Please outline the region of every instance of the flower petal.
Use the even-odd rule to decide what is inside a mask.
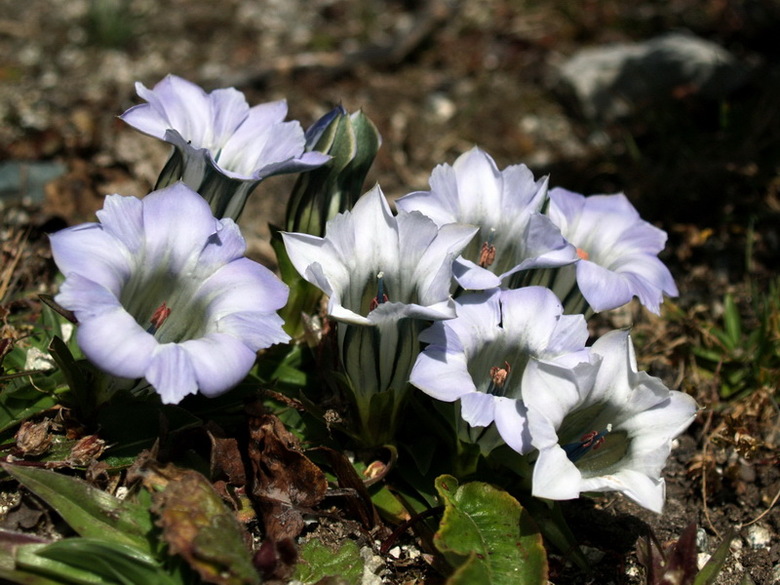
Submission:
[[[532,495],[536,497],[557,500],[578,499],[580,492],[581,474],[574,464],[569,460],[564,450],[557,445],[540,451],[538,458],[534,465],[532,480]]]
[[[103,209],[95,213],[104,230],[122,243],[131,254],[136,254],[143,245],[143,203],[135,197],[127,197],[115,194],[105,197]]]
[[[206,396],[213,396],[223,393],[238,384],[248,374],[256,359],[256,353],[241,341],[234,337],[220,333],[213,333],[198,339],[186,341],[179,345],[189,354],[191,366],[194,371],[198,389]]]
[[[146,371],[146,378],[152,385],[160,396],[163,404],[177,404],[187,395],[196,393],[198,389],[195,370],[189,352],[180,344],[170,343],[158,346]]]
[[[505,397],[496,397],[494,411],[496,427],[501,437],[509,447],[521,454],[525,454],[533,449],[526,416],[527,410],[523,402]]]
[[[60,271],[67,276],[71,274],[80,274],[103,286],[118,297],[122,286],[129,278],[134,263],[128,250],[114,237],[105,231],[100,224],[88,223],[58,231],[50,236],[53,257]]]
[[[203,249],[207,239],[218,231],[218,222],[213,216],[207,202],[190,188],[182,183],[175,183],[169,187],[151,193],[145,197],[143,213],[145,230],[145,240],[146,262],[157,264],[168,264],[170,271],[174,273],[181,272],[186,264],[197,259]]]
[[[78,344],[88,359],[105,371],[122,378],[143,378],[159,344],[154,337],[142,329],[131,316],[120,306],[113,310],[102,312],[98,318],[91,318],[80,322],[77,332]]]
[[[282,329],[283,319],[274,313],[248,312],[235,312],[227,315],[218,321],[217,332],[225,333],[241,340],[247,346],[254,351],[279,343],[286,343],[291,339]]]

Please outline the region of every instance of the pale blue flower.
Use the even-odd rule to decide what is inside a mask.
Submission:
[[[524,389],[523,396],[527,410],[527,422],[532,444],[539,452],[533,470],[533,496],[557,500],[577,498],[582,492],[619,491],[650,510],[660,513],[664,501],[665,485],[661,472],[670,453],[672,440],[689,426],[698,411],[693,398],[681,392],[670,390],[658,379],[638,371],[633,346],[627,331],[613,331],[601,337],[592,347],[592,352],[600,361],[596,375],[583,377],[574,385]]]
[[[576,248],[579,259],[574,266],[561,268],[552,287],[562,298],[566,297],[575,280],[581,294],[595,312],[621,307],[636,296],[647,309],[658,314],[663,295],[676,296],[678,292],[670,272],[657,256],[664,248],[667,236],[665,232],[641,219],[637,211],[623,194],[585,196],[556,187],[549,192],[550,203],[548,213],[565,238]]]
[[[200,391],[209,397],[225,392],[241,381],[252,367],[258,350],[288,340],[276,311],[286,304],[288,288],[264,266],[243,257],[246,245],[235,223],[229,219],[214,219],[206,202],[186,185],[178,183],[148,195],[143,199],[110,194],[98,214],[99,223],[87,223],[52,234],[51,241],[54,259],[66,278],[55,301],[76,314],[79,324],[77,341],[87,358],[105,372],[121,378],[146,378],[166,403],[178,403],[184,396]]]
[[[287,114],[287,103],[282,100],[249,107],[243,94],[234,88],[218,89],[208,93],[195,84],[174,75],[168,75],[151,89],[137,82],[136,91],[147,103],[136,105],[120,116],[127,123],[140,131],[174,145],[176,150],[158,182],[158,188],[182,180],[208,200],[217,216],[237,218],[249,194],[261,180],[274,175],[309,170],[327,162],[330,157],[318,152],[306,152],[304,132],[297,121],[284,121]]]
[[[575,249],[564,240],[559,231],[541,211],[546,200],[547,178],[535,180],[531,171],[524,165],[512,165],[500,172],[491,156],[476,147],[458,158],[453,165],[441,164],[433,170],[430,180],[431,190],[412,193],[400,198],[396,204],[399,209],[420,211],[440,225],[455,222],[474,225],[479,228],[479,233],[456,263],[456,278],[463,288],[480,290],[498,286],[509,276],[522,270],[559,266],[576,261]]]
[[[419,356],[409,378],[412,384],[434,398],[447,402],[461,401],[461,417],[472,427],[486,427],[494,423],[503,441],[520,453],[528,452],[532,448],[525,417],[524,395],[544,393],[548,389],[560,388],[575,391],[578,370],[591,371],[590,355],[584,344],[589,336],[583,315],[563,315],[563,308],[553,293],[542,287],[526,287],[512,290],[495,290],[460,296],[457,302],[457,319],[435,323],[420,335],[420,340],[429,344]]]

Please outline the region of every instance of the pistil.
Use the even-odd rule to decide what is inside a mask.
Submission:
[[[568,457],[574,464],[592,450],[597,450],[604,442],[605,438],[612,430],[612,425],[608,424],[606,428],[600,432],[595,431],[589,431],[582,436],[579,442],[568,443],[562,446]]]
[[[384,288],[384,272],[381,271],[376,275],[377,279],[377,295],[372,299],[370,303],[369,310],[373,310],[381,304],[385,303],[389,300]]]

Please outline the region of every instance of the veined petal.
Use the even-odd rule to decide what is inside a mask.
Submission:
[[[96,213],[101,225],[105,231],[113,236],[123,244],[131,254],[135,254],[143,245],[143,206],[142,201],[134,197],[124,197],[116,194],[105,197],[104,208]]]
[[[665,483],[662,478],[654,479],[638,471],[630,470],[623,470],[613,475],[600,476],[581,480],[581,490],[594,492],[619,491],[640,505],[656,513],[662,513],[665,496]]]
[[[95,318],[90,318],[80,322],[77,332],[78,344],[88,359],[106,371],[121,378],[140,378],[144,376],[158,344],[154,337],[148,333],[120,306],[110,311],[105,311]]]
[[[180,272],[188,262],[197,259],[204,248],[208,238],[217,232],[218,222],[213,216],[206,201],[182,183],[177,183],[164,189],[151,193],[144,198],[145,247],[147,262],[169,264],[171,272]]]
[[[658,313],[663,294],[674,295],[677,291],[670,273],[657,257],[667,239],[664,232],[642,220],[636,210],[623,194],[584,196],[558,188],[549,191],[550,203],[548,214],[566,239],[577,248],[582,260],[577,263],[577,283],[583,296],[593,310],[600,311],[619,307],[637,296],[642,304],[651,311]]]
[[[286,343],[291,339],[282,329],[283,319],[274,313],[245,311],[232,313],[219,320],[217,324],[217,331],[237,338],[254,351],[279,343]]]
[[[169,74],[151,90],[140,83],[136,83],[136,90],[139,96],[148,102],[147,107],[155,111],[157,116],[144,116],[138,112],[144,105],[137,106],[122,117],[125,121],[138,129],[155,137],[163,138],[166,129],[175,129],[187,140],[202,147],[212,116],[211,105],[207,95],[200,87],[182,78]],[[151,125],[158,121],[163,123],[158,126]]]
[[[523,402],[505,397],[497,397],[494,402],[494,414],[496,427],[504,442],[511,448],[521,454],[529,453],[533,448],[527,422],[527,410]]]
[[[217,230],[206,240],[206,244],[199,257],[198,262],[202,270],[210,273],[221,266],[242,258],[246,250],[246,243],[237,224],[232,219],[224,218],[217,223]]]
[[[180,344],[170,343],[158,346],[152,357],[151,362],[145,373],[146,378],[154,387],[160,396],[164,404],[177,404],[187,395],[196,393],[198,388],[195,370],[189,352]]]
[[[117,295],[129,277],[134,263],[128,250],[122,243],[96,223],[88,223],[58,231],[50,236],[53,257],[58,267],[65,275],[76,274],[87,276],[90,280],[99,284]]]
[[[500,286],[503,275],[496,275],[492,272],[479,266],[471,261],[460,256],[454,260],[453,269],[453,273],[454,277],[460,286],[466,290],[486,290]]]
[[[59,292],[54,301],[74,312],[78,320],[82,322],[122,307],[116,295],[103,286],[77,273],[71,273],[61,286]]]
[[[418,283],[419,296],[421,304],[435,303],[439,299],[446,298],[449,294],[453,271],[453,263],[456,258],[478,231],[477,227],[458,224],[449,224],[441,227],[433,236],[425,247],[422,255],[411,269],[411,280]],[[406,234],[403,230],[400,236],[411,245],[414,245],[414,240],[405,238]],[[402,263],[401,272],[408,275]],[[423,229],[417,232],[422,233]]]
[[[444,347],[429,347],[426,351],[420,354],[411,372],[410,381],[415,386],[434,398],[447,402],[453,402],[470,392],[476,393],[476,388],[469,373],[464,355],[448,353]]]
[[[211,138],[209,142],[202,145],[211,149],[223,149],[237,129],[247,122],[250,115],[250,109],[243,94],[234,88],[216,89],[209,94],[213,123],[210,130]]]
[[[264,266],[245,258],[240,258],[221,267],[202,283],[196,294],[196,298],[202,300],[207,304],[210,317],[218,321],[228,314],[250,311],[272,313],[278,310],[286,304],[289,291],[288,287]],[[263,290],[263,294],[256,293]]]
[[[179,345],[189,356],[191,365],[194,371],[197,387],[205,396],[213,396],[223,393],[238,384],[248,373],[257,358],[255,352],[239,339],[223,333],[211,333],[201,338],[184,342]]]
[[[411,193],[395,202],[398,208],[406,212],[418,211],[428,216],[439,226],[456,223],[472,225],[478,229],[477,235],[464,250],[455,267],[457,282],[464,288],[474,290],[497,286],[502,280],[519,271],[534,268],[554,267],[573,262],[576,258],[574,248],[567,243],[556,226],[540,213],[545,201],[547,190],[547,179],[534,180],[533,174],[525,165],[513,165],[500,172],[491,156],[476,147],[459,157],[452,166],[442,165],[435,168],[430,179],[431,191]]]
[[[659,380],[637,370],[633,347],[626,331],[613,331],[601,337],[592,347],[593,354],[597,357],[595,375],[577,375],[577,384],[573,387],[550,388],[541,383],[535,383],[538,393],[523,393],[528,409],[528,423],[533,445],[540,450],[533,474],[533,495],[556,499],[569,499],[587,491],[619,491],[651,510],[660,511],[663,504],[663,480],[660,475],[671,448],[672,439],[687,428],[695,416],[697,407],[691,397],[665,388]],[[558,479],[564,473],[570,478],[568,485],[562,488]]]
[[[461,416],[467,423],[473,427],[485,427],[491,424],[496,420],[497,412],[497,403],[498,399],[490,395],[474,391],[462,395],[461,400]]]
[[[630,301],[633,296],[633,291],[627,278],[622,274],[611,271],[595,263],[581,260],[576,265],[577,282],[583,296],[591,307],[597,312],[622,306]]]
[[[210,200],[215,194],[201,190],[207,160],[216,172],[230,180],[246,181],[254,184],[270,175],[307,170],[322,165],[330,158],[320,153],[304,153],[305,139],[299,122],[283,122],[288,110],[285,100],[249,107],[242,93],[233,88],[224,88],[208,93],[196,85],[179,77],[169,75],[150,90],[140,83],[136,84],[137,95],[148,102],[131,108],[120,117],[136,129],[170,143],[187,154],[182,166],[180,178],[201,192]]]

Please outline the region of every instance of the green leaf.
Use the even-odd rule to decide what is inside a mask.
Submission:
[[[733,536],[733,532],[729,531],[726,535],[721,543],[704,566],[695,577],[692,585],[711,585],[715,582],[727,559],[729,552],[731,543]]]
[[[305,584],[316,583],[328,577],[338,576],[346,583],[350,585],[358,585],[361,581],[363,570],[363,564],[358,545],[352,540],[346,540],[336,552],[331,549],[318,540],[314,539],[304,544],[299,551],[300,559],[293,579],[300,581]]]
[[[147,505],[140,501],[128,500],[120,500],[105,492],[91,486],[82,480],[44,469],[10,464],[2,464],[3,469],[23,485],[57,511],[70,526],[81,536],[99,538],[105,541],[133,546],[143,551],[151,553],[150,544],[146,536],[153,528],[152,519]]]
[[[161,405],[156,395],[145,399],[136,398],[126,392],[122,391],[116,393],[111,400],[103,405],[96,415],[97,422],[101,430],[99,435],[111,446],[107,454],[116,462],[130,457],[135,458],[143,449],[149,449],[161,436],[201,425],[202,421],[187,410],[177,405]]]
[[[15,583],[21,585],[63,585],[63,583],[60,579],[55,581],[43,576],[25,571],[16,570],[0,567],[0,579],[2,582]]]
[[[17,568],[29,573],[46,575],[56,579],[60,583],[64,582],[91,585],[115,584],[120,585],[152,584],[159,585],[183,585],[180,580],[175,579],[164,570],[156,559],[142,551],[130,546],[95,539],[81,538],[72,538],[45,545],[29,545],[18,550],[16,557]]]
[[[446,508],[439,529],[434,538],[434,543],[456,570],[448,581],[448,585],[469,585],[475,583],[487,585],[541,585],[547,582],[547,560],[540,533],[531,517],[511,495],[486,483],[471,482],[459,487],[456,478],[444,474],[436,479],[436,488]]]
[[[30,376],[26,379],[15,379],[4,389],[0,393],[0,432],[4,431],[17,425],[31,416],[54,407],[60,402],[56,395],[40,391],[33,382],[34,377]]]
[[[726,294],[724,300],[724,312],[723,317],[725,330],[731,343],[730,348],[734,348],[739,345],[742,336],[741,319],[738,309],[731,294]]]
[[[93,387],[88,381],[66,343],[59,337],[55,335],[51,340],[49,347],[49,351],[65,378],[67,384],[71,391],[70,395],[79,414],[84,417],[90,416],[96,406],[95,394]]]

